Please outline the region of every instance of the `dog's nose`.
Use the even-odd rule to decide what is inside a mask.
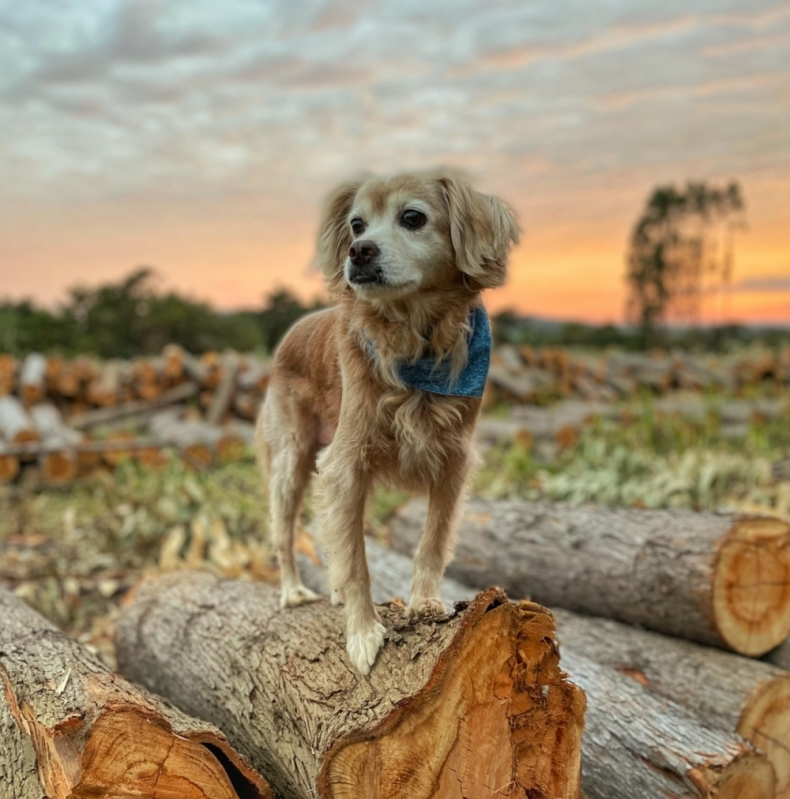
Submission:
[[[349,256],[351,263],[357,266],[368,266],[372,261],[380,252],[379,248],[374,242],[367,240],[353,242],[349,249]]]

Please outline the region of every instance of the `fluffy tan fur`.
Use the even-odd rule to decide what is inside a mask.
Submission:
[[[384,641],[384,630],[371,599],[363,535],[363,513],[368,494],[376,481],[429,495],[429,513],[425,531],[415,557],[415,570],[407,613],[413,616],[445,612],[438,593],[445,565],[450,558],[467,480],[474,459],[473,433],[480,406],[479,398],[445,396],[408,388],[398,379],[397,362],[417,359],[428,353],[450,357],[454,376],[466,366],[469,311],[483,289],[503,284],[509,247],[519,239],[514,216],[500,200],[476,192],[458,178],[445,175],[402,175],[387,179],[371,179],[343,184],[329,197],[319,233],[318,258],[337,303],[333,308],[306,316],[289,331],[276,351],[268,392],[259,417],[257,441],[259,459],[269,477],[272,540],[280,562],[283,607],[294,606],[317,598],[302,585],[295,562],[294,536],[301,498],[312,472],[317,469],[315,497],[319,532],[328,555],[332,601],[346,603],[348,656],[360,673],[368,674]],[[376,243],[381,283],[358,286],[350,276],[349,246],[362,239]],[[423,214],[426,222],[416,231],[403,226],[403,214],[411,208]],[[359,236],[352,232],[351,221],[365,225]],[[365,342],[374,344],[377,358],[369,358]]]

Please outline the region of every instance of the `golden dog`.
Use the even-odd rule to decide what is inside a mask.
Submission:
[[[259,459],[269,479],[272,542],[279,558],[283,607],[298,605],[318,598],[301,581],[295,562],[294,535],[301,499],[312,470],[317,470],[315,498],[320,537],[327,551],[332,602],[345,602],[347,650],[352,663],[362,674],[368,674],[384,641],[384,630],[372,601],[363,537],[363,515],[367,496],[376,481],[430,496],[426,528],[416,554],[408,613],[412,617],[446,612],[438,593],[445,566],[451,556],[468,475],[474,459],[473,436],[490,349],[490,333],[479,295],[482,289],[503,285],[510,246],[519,239],[514,216],[500,200],[476,192],[458,178],[442,175],[402,175],[387,179],[371,179],[344,184],[330,195],[320,229],[317,256],[337,305],[305,317],[292,327],[277,349],[256,436]],[[408,374],[427,360],[430,367],[413,388]],[[445,372],[435,389],[436,372]],[[474,380],[474,391],[464,386]]]

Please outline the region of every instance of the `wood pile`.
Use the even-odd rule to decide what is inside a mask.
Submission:
[[[112,466],[132,456],[153,466],[166,461],[163,450],[179,451],[194,465],[206,465],[216,459],[235,457],[252,438],[252,426],[268,384],[270,361],[229,351],[194,356],[172,343],[158,356],[100,362],[81,355],[71,360],[34,353],[21,360],[0,353],[0,484],[15,480],[22,472],[34,472],[46,483],[67,482],[100,466]],[[623,412],[614,402],[646,391],[662,395],[656,401],[656,411],[704,418],[705,408],[700,398],[685,392],[721,388],[736,394],[758,384],[790,386],[790,349],[716,361],[683,353],[609,353],[595,358],[560,349],[536,349],[503,344],[493,352],[484,403],[489,407],[502,401],[511,405],[510,419],[483,419],[478,432],[484,444],[502,439],[521,441],[549,458],[575,444],[584,425],[594,417],[620,417]],[[742,435],[750,421],[774,419],[785,409],[781,399],[735,398],[721,403],[722,435],[734,437]],[[33,407],[48,405],[47,435],[40,434],[31,415]],[[60,413],[60,433],[53,437],[51,420],[54,412]],[[64,426],[81,432],[81,438],[64,434]],[[549,408],[541,406],[559,400]]]
[[[233,352],[193,356],[177,345],[167,345],[158,357],[100,362],[81,356],[72,360],[33,354],[20,361],[0,354],[0,484],[11,482],[23,474],[47,484],[66,483],[102,467],[112,467],[131,457],[154,467],[167,462],[166,452],[173,451],[194,467],[205,467],[218,460],[238,459],[254,437],[253,423],[268,381],[269,362],[253,356],[241,356]]]
[[[790,642],[790,522],[767,517],[521,502],[493,502],[475,499],[470,502],[461,525],[457,555],[449,567],[443,595],[453,600],[469,598],[480,585],[499,584],[515,596],[530,596],[554,608],[563,667],[588,695],[588,711],[583,746],[583,790],[590,799],[629,799],[639,797],[790,796]],[[389,528],[390,544],[403,556],[412,551],[425,521],[425,503],[414,500],[395,515]],[[390,597],[406,592],[410,560],[398,567],[395,553],[371,545],[368,555],[373,580],[384,580]],[[314,588],[315,576],[307,566],[308,582]],[[725,734],[702,743],[700,736]],[[760,752],[773,768],[767,774]],[[753,659],[767,654],[767,662]]]
[[[91,797],[134,797],[141,799],[165,799],[179,796],[194,799],[274,799],[271,788],[216,727],[188,716],[108,670],[97,657],[67,637],[4,588],[0,588],[0,796],[4,799],[87,799]]]
[[[615,352],[594,356],[576,354],[564,349],[521,347],[505,343],[492,352],[486,401],[491,404],[501,401],[529,404],[563,397],[590,401],[609,402],[630,397],[644,390],[659,395],[678,389],[695,391],[719,389],[737,393],[757,384],[768,383],[779,386],[790,386],[790,348],[725,359],[715,359],[681,352],[623,353]]]

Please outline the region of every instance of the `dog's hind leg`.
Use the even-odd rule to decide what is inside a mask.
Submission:
[[[258,454],[264,471],[268,473],[270,525],[270,542],[276,553],[280,569],[281,591],[281,607],[291,607],[313,601],[320,597],[302,584],[295,558],[295,534],[302,498],[314,465],[316,445],[308,424],[303,431],[283,429],[283,420],[266,419],[266,431],[263,425],[259,425],[258,444]],[[268,415],[265,407],[262,418]]]
[[[445,567],[451,558],[454,547],[462,509],[466,494],[466,486],[471,464],[468,459],[459,463],[447,463],[440,480],[435,481],[429,488],[429,505],[426,527],[414,557],[414,569],[409,603],[406,609],[406,617],[413,618],[429,615],[442,615],[447,611],[440,596],[441,583]]]
[[[296,525],[303,494],[310,476],[311,462],[310,456],[293,447],[282,449],[272,457],[269,484],[269,491],[271,530],[271,541],[277,555],[280,568],[281,590],[281,607],[295,606],[319,599],[317,595],[302,584],[295,558],[295,541]]]

